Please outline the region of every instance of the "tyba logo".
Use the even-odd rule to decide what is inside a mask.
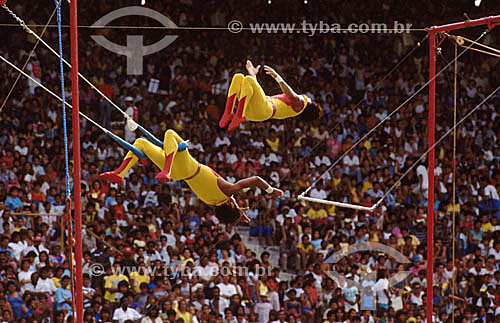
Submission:
[[[341,274],[335,270],[325,272],[328,276],[342,286],[355,286],[358,288],[362,295],[369,295],[373,293],[393,286],[404,280],[410,273],[410,271],[401,271],[394,274],[388,278],[388,284],[364,284],[364,281],[375,281],[377,278],[377,272],[370,269],[366,272],[366,276],[361,278],[359,282],[351,280]],[[409,259],[405,257],[402,253],[386,245],[375,242],[367,242],[365,243],[357,243],[353,245],[350,245],[336,252],[325,260],[324,262],[333,266],[344,257],[360,252],[369,251],[383,253],[393,257],[400,263],[406,264],[411,263]]]
[[[143,71],[143,57],[157,52],[163,49],[172,43],[179,36],[175,35],[169,35],[165,36],[159,41],[153,44],[146,46],[143,45],[143,36],[137,35],[127,35],[127,46],[119,45],[108,40],[103,35],[92,35],[91,38],[101,46],[117,54],[127,56],[127,74],[132,75],[142,75]],[[147,8],[136,6],[131,6],[112,11],[95,22],[91,27],[100,27],[105,26],[110,22],[121,17],[134,15],[141,16],[147,16],[160,22],[163,26],[175,29],[178,28],[169,18],[154,10]]]

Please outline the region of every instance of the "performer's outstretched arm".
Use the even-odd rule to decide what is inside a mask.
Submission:
[[[283,193],[280,189],[274,188],[269,184],[265,180],[258,176],[251,176],[253,177],[246,178],[239,181],[234,184],[228,182],[221,177],[218,178],[218,184],[223,193],[229,196],[233,195],[241,191],[246,188],[251,188],[258,187],[275,198],[281,197]]]
[[[297,109],[293,107],[303,107],[305,102],[304,101],[304,97],[296,93],[284,80],[274,69],[266,65],[264,67],[265,72],[272,77],[277,81],[283,93],[291,100],[292,104],[292,108],[297,112],[301,111],[299,110],[295,110]]]
[[[218,177],[218,181],[217,183],[221,191],[228,196],[230,196],[229,202],[216,207],[216,215],[223,223],[233,223],[237,220],[236,217],[242,222],[248,223],[251,219],[244,213],[249,207],[240,207],[234,198],[233,195],[247,188],[259,187],[274,198],[278,198],[282,196],[283,192],[276,188],[274,188],[261,178],[257,176],[246,178],[239,181],[234,184],[228,182],[221,177]]]

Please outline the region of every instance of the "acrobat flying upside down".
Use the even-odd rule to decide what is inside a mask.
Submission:
[[[256,76],[260,70],[260,66],[254,67],[251,61],[247,60],[246,67],[249,75],[245,76],[240,73],[234,75],[228,91],[227,99],[224,113],[219,123],[220,128],[224,128],[230,120],[231,122],[227,130],[232,131],[237,128],[240,124],[246,120],[259,122],[271,119],[284,119],[300,115],[309,122],[320,117],[323,113],[322,107],[305,95],[298,95],[283,79],[275,70],[268,66],[264,66],[264,70],[277,81],[283,93],[278,95],[271,96],[267,96],[258,82]],[[238,100],[236,113],[232,113],[236,100]]]
[[[245,188],[258,187],[274,198],[282,197],[283,191],[273,187],[260,177],[256,176],[243,179],[233,184],[226,181],[212,169],[196,161],[190,154],[187,148],[187,144],[174,130],[167,130],[165,134],[162,148],[143,138],[137,139],[125,157],[122,163],[116,170],[100,174],[99,178],[116,183],[122,183],[125,175],[139,160],[138,155],[144,155],[160,168],[161,172],[157,174],[156,179],[163,181],[178,180],[184,180],[195,194],[206,204],[216,206],[215,212],[218,219],[224,223],[233,223],[239,220],[249,222],[244,212],[247,208],[240,208],[232,196]]]

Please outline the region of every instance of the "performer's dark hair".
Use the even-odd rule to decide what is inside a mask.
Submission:
[[[320,115],[321,108],[319,104],[313,101],[312,101],[307,104],[307,105],[304,110],[299,116],[299,118],[306,122],[311,122],[318,119]]]
[[[226,204],[222,204],[222,205],[216,207],[215,210],[215,214],[219,221],[220,221],[225,224],[232,224],[238,221],[240,217],[240,213],[238,209],[233,207],[230,205]]]

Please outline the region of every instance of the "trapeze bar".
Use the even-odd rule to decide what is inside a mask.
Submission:
[[[332,205],[343,208],[347,208],[359,210],[363,211],[372,212],[376,209],[377,205],[377,204],[373,205],[372,207],[368,207],[351,204],[344,203],[326,200],[308,197],[301,195],[299,195],[298,199],[300,200],[317,203],[323,204]]]

